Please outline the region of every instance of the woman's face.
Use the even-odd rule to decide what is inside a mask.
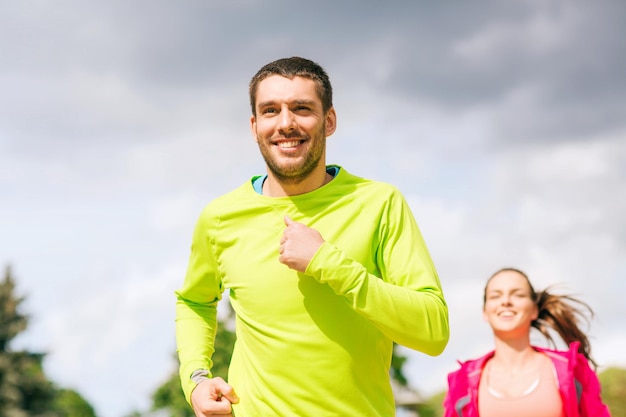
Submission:
[[[538,317],[538,309],[532,295],[530,286],[526,277],[516,271],[505,271],[500,272],[491,278],[487,285],[485,293],[485,302],[483,312],[483,317],[490,325],[496,335],[503,336],[507,335],[512,337],[528,335],[532,321]]]

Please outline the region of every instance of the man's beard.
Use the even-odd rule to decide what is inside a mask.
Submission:
[[[304,160],[299,163],[293,163],[285,165],[280,164],[272,158],[270,147],[276,145],[267,145],[267,141],[257,137],[257,141],[262,155],[269,170],[275,177],[279,181],[284,184],[294,185],[300,183],[308,177],[316,168],[319,164],[324,154],[326,145],[325,128],[324,124],[320,130],[314,133],[313,137],[296,134],[291,134],[285,138],[290,138],[306,140],[307,144],[312,146],[304,156]]]

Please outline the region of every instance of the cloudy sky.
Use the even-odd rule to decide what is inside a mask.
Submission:
[[[455,361],[480,355],[493,344],[481,314],[482,288],[487,277],[502,266],[515,266],[527,271],[538,289],[552,284],[587,301],[597,313],[589,328],[595,357],[602,366],[626,366],[626,302],[626,42],[626,3],[619,1],[540,0],[419,2],[238,0],[234,1],[119,1],[37,0],[0,2],[0,264],[11,265],[31,323],[14,347],[49,352],[44,368],[58,384],[79,390],[95,407],[100,417],[118,417],[148,407],[150,395],[174,369],[174,290],[183,282],[193,225],[204,204],[265,170],[250,133],[247,82],[261,65],[284,56],[301,55],[324,65],[334,83],[338,130],[329,140],[328,160],[362,176],[392,183],[401,189],[413,209],[437,267],[450,308],[451,338],[445,354],[435,358],[406,350],[411,385],[425,396],[445,388],[445,373],[456,368]]]

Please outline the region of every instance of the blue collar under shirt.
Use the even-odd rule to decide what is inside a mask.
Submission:
[[[263,193],[262,189],[264,181],[267,179],[267,174],[262,176],[252,177],[252,184],[254,189],[257,193],[262,195]],[[339,166],[334,165],[330,165],[326,167],[326,172],[334,178],[338,173],[340,169]]]

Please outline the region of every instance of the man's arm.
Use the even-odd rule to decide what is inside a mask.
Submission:
[[[211,358],[214,351],[214,344],[217,327],[217,305],[221,297],[221,287],[217,272],[216,259],[209,242],[210,226],[209,216],[204,211],[195,227],[192,242],[187,272],[183,286],[176,293],[176,338],[177,348],[180,364],[180,374],[181,384],[187,400],[191,405],[191,393],[197,384],[191,379],[194,372],[200,369],[210,370],[212,366]],[[208,371],[206,376],[210,378],[212,374]]]
[[[287,227],[280,243],[280,261],[293,269],[306,273],[322,283],[326,283],[339,295],[344,297],[355,311],[370,321],[388,337],[398,343],[430,355],[439,355],[447,344],[449,337],[448,311],[438,276],[415,220],[403,197],[398,193],[392,196],[384,218],[379,220],[382,233],[377,255],[377,264],[383,278],[370,274],[362,264],[348,257],[344,251],[323,239],[317,231],[290,219],[285,220]]]

